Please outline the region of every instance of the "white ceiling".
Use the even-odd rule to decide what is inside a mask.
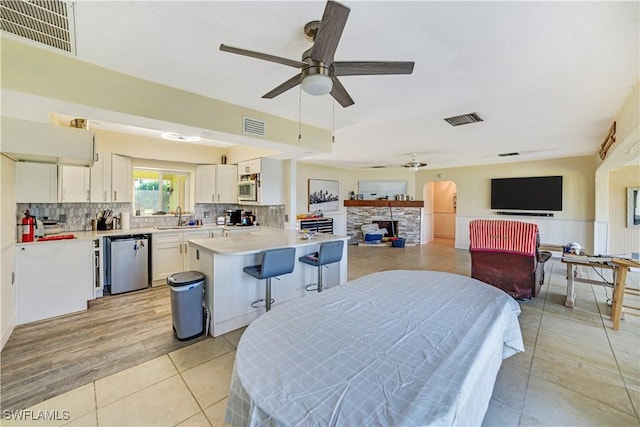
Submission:
[[[307,159],[314,162],[344,167],[384,165],[394,167],[409,160],[409,153],[418,153],[416,159],[436,168],[595,154],[627,96],[639,80],[640,2],[448,2],[414,1],[404,2],[348,1],[351,12],[334,59],[416,61],[413,75],[341,77],[342,82],[356,103],[343,109],[328,96],[315,97],[302,93],[301,121],[335,131],[334,152]],[[298,72],[295,68],[219,51],[220,43],[294,59],[310,46],[301,33],[305,22],[321,19],[325,2],[217,1],[82,1],[75,3],[75,29],[78,59],[120,72],[297,121],[300,113],[298,87],[270,100],[260,97]],[[442,120],[448,116],[477,112],[485,121],[453,128]],[[500,152],[521,152],[521,157],[498,158]]]

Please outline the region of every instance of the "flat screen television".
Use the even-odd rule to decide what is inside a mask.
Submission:
[[[491,179],[491,209],[529,210],[534,211],[562,211],[563,176],[542,176],[540,177],[504,178],[499,178]]]

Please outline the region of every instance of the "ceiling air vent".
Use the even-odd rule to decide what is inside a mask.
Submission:
[[[74,43],[73,30],[73,7],[65,1],[53,0],[34,0],[30,1],[20,0],[1,0],[0,5],[0,21],[2,30],[33,41],[72,53]]]
[[[453,126],[458,126],[471,123],[482,122],[483,120],[476,112],[472,113],[451,117],[443,119]]]
[[[243,117],[243,133],[258,136],[262,136],[262,137],[266,136],[265,127],[265,122],[260,120],[244,116]]]

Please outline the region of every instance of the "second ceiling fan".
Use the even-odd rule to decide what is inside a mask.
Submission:
[[[221,44],[219,50],[278,63],[300,69],[299,73],[261,97],[271,99],[300,84],[305,92],[314,95],[323,95],[329,93],[343,107],[347,107],[355,103],[338,79],[339,76],[368,75],[412,74],[415,62],[382,61],[334,61],[334,54],[343,31],[350,11],[348,7],[334,1],[328,0],[321,21],[312,21],[306,24],[304,28],[305,37],[313,42],[313,46],[302,54],[302,60],[299,61]]]

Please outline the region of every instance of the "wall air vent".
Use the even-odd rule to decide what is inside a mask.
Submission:
[[[251,135],[265,137],[266,135],[265,126],[265,122],[260,120],[244,116],[243,117],[243,121],[242,125],[243,129],[243,133]]]
[[[453,126],[458,126],[473,123],[482,122],[483,120],[476,112],[472,113],[451,117],[443,119]]]
[[[57,0],[1,0],[0,5],[0,22],[2,31],[16,35],[33,41],[37,43],[42,44],[69,52],[74,52],[73,9],[71,3]]]
[[[498,156],[503,157],[516,156],[521,154],[517,152],[510,152],[508,153],[499,153]]]

